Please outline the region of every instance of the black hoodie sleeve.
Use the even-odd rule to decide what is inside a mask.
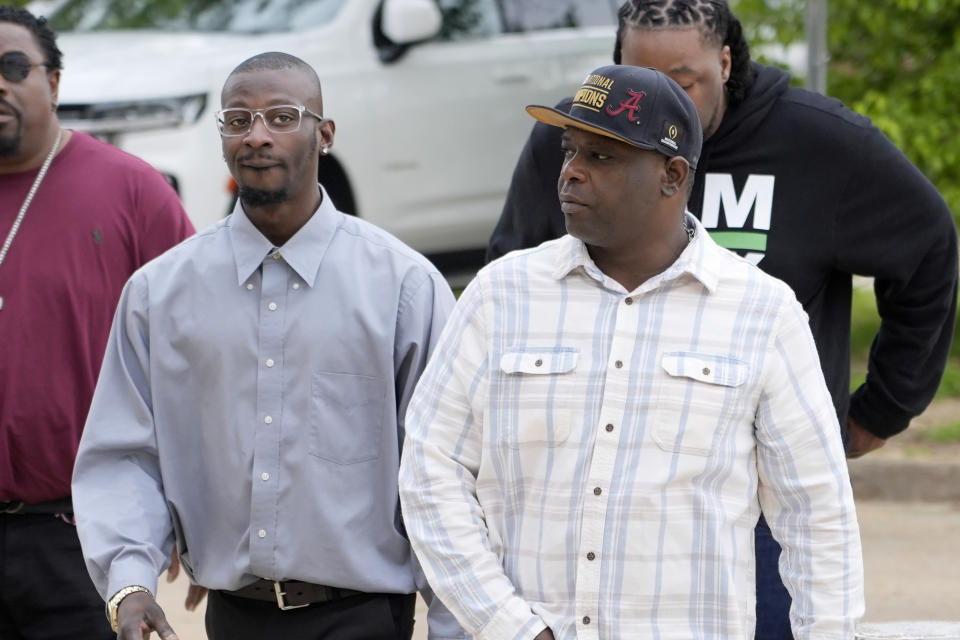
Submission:
[[[548,240],[563,236],[566,232],[557,192],[557,184],[562,164],[561,137],[563,129],[537,122],[522,151],[515,168],[502,213],[490,239],[486,256],[488,262],[516,249],[534,247]],[[557,105],[558,109],[568,111],[572,101],[568,98]]]
[[[912,418],[922,412],[934,396],[942,376],[950,348],[956,311],[958,267],[957,236],[950,210],[931,183],[877,128],[868,125],[863,131],[852,165],[856,167],[838,204],[835,231],[838,268],[853,273],[873,276],[881,327],[871,346],[866,382],[851,396],[850,415],[876,436],[887,438],[905,429]]]

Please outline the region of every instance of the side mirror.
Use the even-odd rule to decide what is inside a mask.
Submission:
[[[442,23],[442,14],[435,0],[384,0],[382,5],[381,26],[382,33],[393,43],[397,45],[410,44],[428,39],[439,33]]]

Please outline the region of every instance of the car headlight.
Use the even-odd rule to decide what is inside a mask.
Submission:
[[[206,106],[207,97],[205,93],[188,96],[137,101],[110,102],[87,104],[66,104],[58,106],[58,114],[63,126],[95,134],[105,134],[140,131],[176,127],[194,122],[200,117]]]

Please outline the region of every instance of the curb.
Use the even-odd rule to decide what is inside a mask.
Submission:
[[[960,462],[903,460],[896,460],[865,457],[860,459],[847,461],[855,500],[878,500],[900,502],[918,502],[960,501]]]

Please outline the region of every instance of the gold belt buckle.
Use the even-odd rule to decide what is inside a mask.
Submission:
[[[276,596],[277,603],[280,610],[290,610],[297,609],[309,606],[310,603],[307,603],[299,605],[290,605],[286,603],[286,594],[281,585],[281,581],[273,581],[273,584]]]

